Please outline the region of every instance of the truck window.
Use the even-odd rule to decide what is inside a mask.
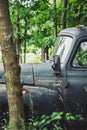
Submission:
[[[84,41],[83,43],[82,41],[78,48],[75,56],[73,62],[73,66],[76,67],[87,67],[87,41]]]
[[[55,55],[59,55],[60,56],[60,60],[62,64],[66,58],[71,47],[72,42],[73,38],[72,37],[64,36],[59,36],[55,47],[54,51],[52,55],[52,57]]]

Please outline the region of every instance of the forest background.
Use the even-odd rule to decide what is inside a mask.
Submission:
[[[58,32],[63,29],[69,27],[74,27],[79,24],[84,25],[86,26],[87,24],[87,0],[82,1],[82,0],[38,0],[16,0],[18,1],[13,0],[9,0],[9,4],[10,12],[11,19],[14,33],[16,42],[16,47],[19,58],[20,63],[27,63],[44,61],[49,59],[51,53],[55,43]],[[0,62],[2,63],[2,58],[0,58]]]

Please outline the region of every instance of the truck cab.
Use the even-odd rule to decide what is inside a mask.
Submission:
[[[21,67],[21,79],[23,86],[23,96],[23,100],[25,108],[25,112],[28,112],[28,108],[32,106],[35,114],[41,116],[41,115],[46,114],[51,115],[53,111],[54,112],[60,112],[62,111],[66,113],[71,113],[74,115],[80,115],[84,118],[86,119],[87,117],[87,66],[87,27],[81,26],[76,26],[78,27],[69,28],[62,30],[58,35],[57,42],[53,52],[49,60],[43,63],[33,64],[24,64],[20,65]],[[0,91],[0,95],[2,100],[0,100],[0,103],[1,109],[3,104],[5,105],[6,101],[7,101],[6,96],[6,89],[2,89],[3,84],[2,86],[1,84]],[[0,75],[0,81],[2,85],[2,82],[5,86],[4,73],[3,66],[0,70],[1,70]],[[73,127],[77,128],[72,130],[77,130],[78,127],[84,130],[87,126],[86,122],[84,125],[84,129],[82,123],[80,123],[80,124]],[[3,90],[3,95],[2,96],[1,94]],[[4,95],[5,95],[4,99],[3,96]]]

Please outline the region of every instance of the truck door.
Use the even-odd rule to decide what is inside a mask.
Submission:
[[[68,107],[68,111],[76,115],[79,114],[85,117],[87,117],[87,38],[82,39],[84,40],[79,40],[78,44],[76,46],[73,51],[67,66],[67,88],[65,88],[65,96],[67,103]]]

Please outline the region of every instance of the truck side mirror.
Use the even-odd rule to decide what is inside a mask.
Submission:
[[[61,72],[60,61],[60,56],[56,55],[54,55],[53,59],[53,63],[52,67],[55,72],[55,74],[59,74]]]

